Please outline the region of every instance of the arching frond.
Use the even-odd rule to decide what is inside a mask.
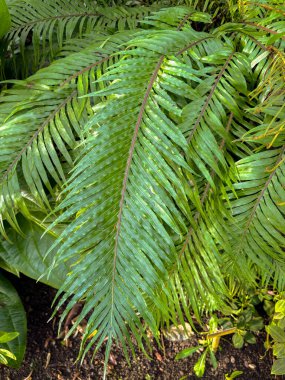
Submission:
[[[284,248],[285,243],[284,232],[284,201],[285,197],[284,166],[284,147],[258,153],[252,155],[241,160],[237,163],[237,168],[239,172],[240,181],[234,185],[238,199],[232,199],[231,204],[235,226],[235,235],[232,245],[237,259],[242,256],[248,258],[255,266],[257,272],[264,279],[268,280],[271,276],[275,277],[275,281],[283,287],[284,267]],[[279,270],[275,272],[277,266]]]
[[[189,296],[192,283],[201,282],[193,299],[203,295],[206,287],[209,294],[222,296],[226,291],[220,269],[219,245],[224,244],[223,238],[218,238],[217,227],[208,232],[208,225],[202,217],[198,222],[198,215],[211,188],[216,189],[212,176],[217,175],[222,180],[222,171],[227,172],[231,170],[221,151],[227,138],[228,121],[226,115],[235,113],[238,118],[240,110],[226,103],[223,121],[215,121],[221,128],[215,131],[205,111],[218,113],[208,107],[215,91],[219,105],[219,93],[231,91],[231,87],[223,76],[234,54],[228,45],[217,39],[205,43],[211,36],[188,29],[182,31],[162,30],[143,32],[127,44],[129,48],[121,53],[122,58],[98,81],[111,83],[107,87],[91,95],[108,99],[95,107],[95,114],[87,124],[90,135],[64,194],[64,199],[56,211],[63,211],[56,223],[73,220],[61,235],[57,257],[60,261],[75,257],[81,252],[77,266],[82,269],[74,271],[61,289],[64,293],[58,307],[71,295],[71,300],[62,318],[81,297],[85,297],[86,303],[78,322],[94,307],[93,314],[85,338],[95,330],[99,331],[87,345],[87,349],[96,342],[99,346],[105,338],[123,340],[131,344],[124,320],[132,320],[130,327],[136,337],[143,333],[143,326],[136,316],[137,310],[154,330],[155,323],[145,306],[150,298],[163,313],[165,305],[156,295],[155,291],[163,286],[173,265],[180,264],[184,273],[183,286],[188,282]],[[185,100],[194,99],[197,92],[202,98],[198,110],[194,101],[185,106]],[[217,87],[221,79],[227,90]],[[96,171],[89,172],[90,163],[96,167]],[[208,68],[208,62],[217,63],[215,67]],[[221,280],[212,281],[214,272]],[[187,116],[183,118],[183,111],[187,107]],[[151,263],[151,272],[145,270]],[[197,115],[190,120],[190,113]],[[220,107],[214,103],[211,107]]]
[[[90,44],[79,52],[56,61],[50,66],[38,72],[24,81],[16,81],[16,85],[10,90],[5,91],[0,103],[1,123],[0,158],[1,220],[7,219],[12,226],[19,230],[15,216],[19,210],[29,218],[33,218],[29,210],[29,202],[34,203],[34,207],[43,212],[50,210],[50,201],[54,202],[56,194],[55,185],[61,185],[66,181],[67,173],[71,170],[77,150],[74,150],[82,138],[82,127],[93,112],[89,99],[79,97],[97,88],[91,83],[103,74],[106,62],[115,62],[116,58],[111,57],[129,37],[127,32],[109,39],[108,44],[104,48],[100,47],[106,41],[106,36],[99,36]],[[24,98],[23,94],[29,94],[28,98]]]
[[[139,341],[144,328],[136,314],[138,310],[155,332],[155,324],[152,316],[147,311],[145,297],[153,298],[155,288],[167,274],[167,267],[175,256],[175,247],[170,236],[170,231],[178,236],[187,231],[186,222],[190,212],[184,188],[186,184],[181,172],[180,166],[191,175],[191,171],[180,151],[187,152],[187,143],[182,133],[162,111],[162,107],[156,100],[163,71],[163,64],[168,60],[160,51],[172,53],[179,46],[183,46],[196,37],[194,32],[171,32],[149,34],[153,42],[145,47],[147,39],[144,34],[129,42],[134,48],[123,53],[122,59],[100,80],[111,81],[110,86],[94,94],[98,96],[106,96],[110,99],[97,111],[88,124],[92,128],[79,162],[72,176],[60,209],[66,209],[56,222],[60,222],[72,217],[73,221],[61,235],[62,243],[58,250],[58,259],[63,260],[82,252],[78,265],[83,269],[92,266],[92,274],[86,274],[84,281],[76,270],[72,273],[62,289],[65,293],[59,305],[71,294],[72,298],[66,311],[78,300],[78,290],[86,300],[85,306],[80,318],[85,316],[91,308],[95,307],[86,337],[95,329],[99,332],[91,340],[87,347],[97,341],[99,346],[105,337],[109,337],[108,342],[119,339],[131,343],[127,327],[123,321],[128,319],[134,321],[129,326]],[[92,173],[88,171],[91,162],[97,169]],[[87,240],[83,238],[87,233],[91,238]],[[150,272],[144,270],[151,266]]]
[[[21,66],[21,72],[24,77],[28,76],[31,72],[45,65],[58,54],[67,40],[87,34],[95,31],[99,33],[113,33],[119,30],[135,29],[140,19],[149,14],[156,7],[137,7],[133,8],[127,7],[102,7],[96,6],[94,2],[90,1],[71,3],[66,0],[54,0],[47,2],[36,0],[29,1],[25,0],[19,0],[12,3],[9,8],[12,20],[12,26],[3,42],[4,46],[8,46],[9,52],[11,59],[7,60],[7,53],[2,62],[3,66],[8,64],[13,65],[16,73]]]
[[[75,262],[57,297],[57,309],[67,301],[68,305],[62,316],[62,321],[76,302],[85,300],[84,307],[70,335],[84,317],[90,316],[81,348],[83,356],[93,344],[98,349],[107,337],[107,358],[113,340],[121,342],[127,355],[127,345],[133,346],[133,335],[142,349],[147,340],[146,327],[150,327],[156,337],[158,326],[175,321],[183,324],[185,316],[191,321],[193,311],[198,320],[202,310],[212,310],[225,304],[230,293],[226,284],[234,279],[240,288],[254,284],[260,278],[265,285],[270,281],[280,289],[284,287],[285,260],[284,251],[284,25],[282,5],[235,0],[232,10],[233,22],[213,27],[220,16],[214,12],[212,19],[193,1],[181,2],[174,8],[156,5],[159,11],[152,12],[150,8],[140,10],[112,7],[110,13],[87,2],[64,9],[65,0],[54,1],[59,9],[57,17],[49,7],[52,1],[43,3],[44,13],[50,13],[50,18],[42,19],[41,10],[33,11],[35,2],[16,1],[14,10],[24,4],[22,18],[30,20],[26,26],[10,31],[11,41],[30,41],[36,46],[36,54],[56,58],[51,64],[23,81],[12,81],[13,87],[4,90],[0,99],[0,228],[4,236],[7,222],[20,233],[19,212],[39,225],[50,211],[53,221],[45,224],[51,231],[58,225],[65,227],[53,247],[55,254],[50,270],[70,260]],[[207,0],[203,6],[211,9],[213,2]],[[44,46],[48,47],[47,55],[41,53]],[[20,40],[13,40],[18,33]],[[89,14],[90,10],[101,14]]]

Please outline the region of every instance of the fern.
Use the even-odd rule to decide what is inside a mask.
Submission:
[[[107,8],[96,6],[95,8],[92,1],[74,3],[64,0],[49,2],[43,2],[38,0],[28,1],[19,0],[14,2],[10,9],[12,20],[12,26],[3,42],[8,49],[9,55],[12,57],[7,61],[7,57],[3,57],[2,65],[13,65],[14,71],[17,74],[20,68],[22,77],[26,77],[32,72],[46,65],[58,55],[63,47],[66,40],[77,37],[81,37],[85,34],[100,32],[112,33],[118,30],[134,29],[138,24],[139,20],[149,13],[153,8],[142,7],[138,8],[133,8],[117,7]]]
[[[7,224],[22,234],[20,214],[50,232],[60,227],[63,231],[51,247],[53,260],[50,272],[63,263],[75,262],[57,296],[56,311],[68,300],[62,322],[77,301],[85,300],[83,310],[69,334],[73,332],[83,318],[89,317],[81,349],[82,356],[94,345],[98,349],[107,338],[106,359],[110,352],[113,341],[120,341],[127,355],[134,336],[142,350],[147,340],[146,330],[149,326],[157,338],[160,325],[171,323],[184,323],[184,315],[191,322],[193,312],[199,321],[202,312],[224,307],[229,297],[228,284],[233,282],[245,288],[259,281],[284,289],[284,67],[284,18],[283,5],[237,1],[224,11],[225,22],[218,19],[216,3],[186,5],[181,3],[173,8],[163,4],[144,8],[116,7],[107,8],[95,6],[90,2],[68,6],[64,1],[49,1],[43,3],[18,1],[11,4],[13,28],[6,37],[11,54],[19,33],[23,55],[27,51],[26,36],[31,27],[34,68],[41,66],[44,59],[48,65],[23,80],[8,80],[0,101],[0,155],[1,233],[7,238]]]

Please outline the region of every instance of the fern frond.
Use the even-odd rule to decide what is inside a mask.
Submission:
[[[82,271],[89,267],[93,270],[82,279],[78,270],[74,271],[61,290],[65,292],[58,306],[64,302],[68,296],[72,297],[64,315],[81,296],[86,299],[85,308],[80,318],[84,317],[91,307],[95,307],[86,337],[95,329],[99,331],[87,347],[96,342],[99,346],[104,338],[126,340],[129,344],[128,329],[123,320],[132,320],[131,329],[136,336],[142,333],[143,327],[135,315],[138,310],[155,332],[156,326],[152,316],[147,312],[146,299],[154,299],[154,291],[167,276],[169,264],[175,260],[176,250],[171,235],[175,234],[179,240],[187,231],[187,219],[191,218],[191,211],[188,205],[187,192],[189,187],[182,174],[180,167],[190,176],[192,171],[181,153],[187,156],[187,143],[181,131],[164,112],[170,97],[159,88],[164,79],[164,67],[169,65],[170,61],[162,51],[171,55],[201,36],[192,30],[180,32],[168,31],[144,32],[128,44],[133,48],[122,52],[122,59],[109,70],[99,81],[111,81],[110,86],[94,94],[98,96],[106,96],[110,99],[102,105],[88,123],[94,131],[88,139],[80,160],[65,191],[65,197],[59,208],[63,213],[58,217],[57,222],[73,218],[72,222],[62,234],[57,260],[65,260],[82,252],[78,264]],[[96,171],[91,173],[87,169],[91,163],[96,167]],[[194,77],[190,69],[188,76],[189,81]],[[152,262],[152,270],[144,271]],[[156,298],[157,307],[164,308]],[[88,233],[89,239],[82,239]]]
[[[168,30],[143,31],[127,44],[127,49],[120,53],[121,58],[98,82],[110,82],[109,86],[90,95],[108,99],[95,107],[95,114],[86,125],[90,135],[67,187],[63,194],[64,199],[57,209],[61,214],[55,223],[73,220],[61,235],[58,248],[57,261],[66,260],[75,257],[79,259],[76,271],[72,272],[60,292],[64,292],[57,308],[71,297],[63,318],[78,299],[84,298],[86,302],[78,323],[94,308],[85,340],[95,330],[99,331],[88,344],[86,350],[95,342],[98,348],[106,337],[131,344],[125,320],[132,321],[130,327],[136,337],[143,332],[143,326],[136,316],[137,311],[155,332],[156,327],[154,319],[148,312],[147,305],[150,299],[163,314],[169,305],[169,290],[163,286],[173,267],[179,268],[173,272],[173,291],[179,285],[183,290],[184,298],[190,297],[192,306],[199,313],[200,305],[212,295],[223,300],[223,294],[227,293],[221,269],[222,258],[218,250],[229,244],[223,237],[224,210],[209,231],[209,222],[205,222],[204,201],[211,214],[211,222],[215,221],[214,202],[211,192],[216,190],[217,180],[220,188],[231,185],[231,168],[221,151],[225,146],[231,151],[228,127],[233,118],[242,120],[244,100],[248,93],[241,63],[247,57],[235,52],[233,44],[226,43],[205,33],[195,31],[188,27],[180,31]],[[87,171],[90,163],[96,167],[96,172]],[[195,93],[201,98],[198,108],[195,102]],[[166,293],[159,298],[156,293],[159,288]],[[175,300],[175,310],[179,312],[179,301]],[[198,291],[192,289],[194,283]]]
[[[283,285],[282,275],[284,277],[284,246],[285,242],[284,235],[284,207],[283,205],[285,197],[284,182],[284,146],[280,149],[275,149],[254,154],[237,162],[237,168],[239,172],[240,181],[234,185],[238,198],[231,201],[232,212],[234,217],[235,223],[236,235],[232,244],[236,257],[246,257],[255,265],[255,270],[264,280],[276,275],[275,280],[278,285],[279,279]],[[274,273],[275,266],[279,266],[279,271]]]
[[[104,71],[104,63],[116,60],[112,56],[129,37],[127,32],[110,38],[105,48],[100,47],[106,40],[106,36],[99,36],[83,50],[56,61],[50,66],[41,70],[24,81],[17,81],[13,88],[4,92],[0,106],[2,119],[0,128],[1,138],[0,146],[1,200],[1,220],[7,219],[11,225],[18,229],[16,222],[15,214],[20,211],[28,217],[32,217],[28,210],[26,192],[30,193],[30,200],[43,212],[50,210],[50,201],[55,202],[55,185],[61,185],[66,181],[67,175],[73,165],[76,146],[82,138],[82,127],[93,112],[89,98],[78,98],[97,88],[92,84]]]
[[[16,72],[21,67],[23,77],[27,77],[32,71],[44,66],[60,52],[65,42],[70,39],[88,34],[95,31],[99,33],[112,33],[129,29],[134,29],[138,24],[139,20],[156,8],[154,7],[138,7],[134,8],[126,7],[112,7],[108,8],[95,6],[93,1],[87,1],[80,3],[71,3],[66,0],[54,0],[47,2],[36,0],[29,1],[25,0],[14,1],[10,6],[10,10],[12,21],[12,26],[3,43],[9,48],[9,55],[12,57],[7,61],[7,53],[3,65],[10,65],[14,63]],[[18,50],[21,52],[19,57]]]
[[[173,8],[161,7],[153,14],[148,7],[138,29],[136,12],[114,7],[108,17],[106,8],[89,20],[83,15],[68,15],[62,10],[45,24],[35,23],[34,34],[51,46],[53,63],[25,80],[12,82],[15,86],[4,91],[0,101],[0,156],[1,232],[5,234],[4,226],[8,223],[19,232],[19,212],[39,225],[49,212],[53,215],[48,230],[63,224],[65,228],[51,249],[56,252],[50,270],[73,259],[75,263],[57,295],[57,311],[67,300],[67,306],[61,317],[61,323],[76,302],[85,300],[83,310],[69,334],[74,331],[83,318],[89,317],[81,349],[82,356],[94,344],[97,350],[107,338],[107,359],[113,341],[120,341],[127,356],[127,346],[133,347],[133,335],[142,349],[147,341],[146,326],[150,327],[157,338],[158,327],[165,323],[191,321],[193,311],[199,321],[201,311],[223,306],[230,294],[227,281],[234,278],[240,288],[252,284],[260,277],[265,285],[273,278],[279,289],[284,285],[285,258],[284,253],[284,119],[284,27],[281,12],[263,6],[257,7],[239,0],[232,12],[233,23],[224,24],[208,33],[203,25],[211,19],[197,11],[198,5],[190,1]],[[127,25],[131,12],[134,16],[133,25]],[[49,24],[51,32],[48,37],[45,26]],[[88,9],[90,2],[77,6]],[[60,8],[66,1],[60,0],[56,2]],[[202,5],[211,8],[211,0]],[[121,27],[132,30],[117,32]]]
[[[175,31],[180,25],[184,27],[182,28],[187,28],[191,22],[196,21],[206,23],[210,23],[211,19],[210,15],[204,12],[199,12],[195,10],[195,6],[191,7],[191,6],[178,6],[174,8],[164,8],[157,11],[150,15],[145,17],[141,24],[145,24],[153,26],[157,29],[169,29],[173,28]]]

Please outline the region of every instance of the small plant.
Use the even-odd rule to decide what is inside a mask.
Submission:
[[[15,339],[20,334],[17,332],[6,332],[0,331],[0,344],[2,344],[7,343]],[[0,348],[0,363],[6,365],[8,364],[8,362],[7,358],[9,358],[13,360],[17,360],[16,356],[10,351],[6,349],[2,348]]]
[[[264,325],[262,317],[258,316],[256,310],[250,307],[242,311],[238,310],[236,315],[232,314],[230,318],[228,317],[222,318],[220,321],[221,326],[228,329],[235,327],[236,329],[234,334],[232,337],[232,342],[235,348],[242,348],[245,343],[254,344],[256,343],[256,339],[253,333],[262,330],[264,327]]]
[[[273,299],[273,293],[265,289],[250,289],[246,292],[240,292],[234,296],[229,306],[223,309],[223,316],[219,318],[214,313],[209,320],[209,330],[206,334],[206,338],[200,339],[198,346],[187,348],[183,350],[176,356],[176,360],[188,357],[197,352],[201,353],[194,367],[194,372],[198,377],[202,377],[205,371],[207,359],[207,356],[213,368],[217,368],[217,361],[215,355],[219,347],[221,337],[232,334],[232,342],[234,347],[239,349],[243,347],[245,343],[256,344],[256,339],[253,333],[264,329],[264,323],[262,318],[257,311],[256,306],[261,305],[269,313],[272,307]],[[235,371],[230,375],[226,374],[226,379],[232,379],[240,375],[242,371]],[[270,302],[270,304],[264,302]]]
[[[206,338],[198,340],[199,345],[194,347],[190,347],[183,350],[178,354],[176,355],[175,359],[177,360],[188,357],[192,355],[197,352],[202,352],[194,366],[193,370],[197,377],[203,377],[206,367],[207,357],[209,357],[210,362],[214,369],[218,368],[217,367],[217,360],[215,354],[219,346],[220,337],[226,335],[231,334],[236,331],[236,327],[221,331],[218,331],[218,319],[216,315],[212,315],[209,321],[209,333],[207,333]]]
[[[256,340],[254,333],[263,329],[264,327],[263,318],[258,314],[257,308],[267,308],[268,314],[270,309],[272,306],[270,302],[270,306],[265,302],[272,298],[267,289],[255,289],[251,288],[245,292],[238,292],[235,296],[230,305],[222,310],[224,317],[220,318],[219,321],[220,326],[226,329],[236,327],[236,331],[232,337],[232,342],[235,348],[243,348],[244,343],[255,344]]]
[[[236,378],[242,374],[243,374],[243,371],[235,371],[230,374],[226,374],[225,376],[225,380],[232,380]]]
[[[267,338],[265,343],[265,347],[269,349],[271,348],[276,359],[273,364],[271,374],[276,375],[281,375],[285,374],[285,298],[284,294],[276,297],[282,297],[275,303],[275,312],[272,319],[271,323],[266,327],[267,334]]]

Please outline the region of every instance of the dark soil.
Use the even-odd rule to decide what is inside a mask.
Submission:
[[[22,279],[13,281],[19,292],[27,312],[28,326],[28,341],[25,359],[21,368],[16,370],[0,366],[0,380],[101,380],[103,371],[104,346],[92,361],[92,353],[88,354],[81,366],[75,363],[80,345],[80,332],[69,340],[67,347],[61,339],[57,339],[58,315],[52,322],[47,322],[51,314],[51,303],[56,291],[44,285],[23,277]],[[129,366],[126,361],[120,348],[114,347],[110,360],[108,379],[115,380],[178,380],[185,375],[189,379],[197,379],[193,372],[193,366],[198,357],[198,353],[192,357],[177,361],[174,360],[175,355],[184,348],[197,343],[195,337],[190,340],[178,343],[169,342],[164,338],[164,349],[158,349],[154,342],[152,360],[147,359],[143,354],[138,352],[137,358]],[[264,380],[278,378],[270,375],[272,360],[271,354],[266,353],[263,344],[265,335],[262,333],[257,336],[257,344],[245,346],[242,350],[234,349],[229,341],[223,340],[221,344],[221,349],[217,354],[218,368],[214,371],[209,364],[203,379],[210,379],[225,380],[225,374],[230,374],[236,370],[243,371],[243,375],[239,376],[239,380]]]

